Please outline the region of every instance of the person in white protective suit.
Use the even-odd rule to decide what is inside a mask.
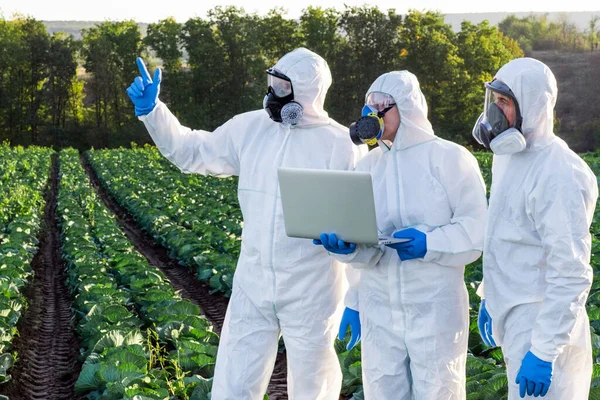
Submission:
[[[364,394],[366,399],[376,400],[427,399],[433,400],[466,399],[466,363],[469,328],[469,304],[464,278],[464,266],[478,259],[482,252],[487,208],[485,186],[476,160],[465,148],[436,136],[427,117],[427,105],[415,75],[407,71],[387,73],[377,78],[368,91],[362,118],[355,123],[356,136],[368,142],[374,138],[380,144],[358,163],[356,170],[369,172],[372,176],[378,228],[381,235],[408,239],[408,242],[375,247],[343,242],[333,233],[324,233],[314,244],[321,244],[337,259],[354,267],[339,336],[343,339],[348,325],[353,332],[349,348],[361,337]],[[383,120],[371,125],[381,130],[368,134],[369,121],[364,118],[378,118]]]
[[[486,83],[486,99],[484,110],[472,131],[476,139],[494,152],[488,223],[484,247],[483,266],[484,282],[477,291],[483,298],[480,308],[479,323],[480,332],[485,343],[492,346],[501,345],[506,363],[509,387],[509,399],[544,396],[549,399],[579,400],[588,398],[592,369],[592,353],[589,322],[585,305],[592,281],[592,269],[590,265],[591,237],[589,230],[592,220],[598,193],[596,178],[586,163],[553,133],[553,112],[557,96],[557,83],[551,70],[541,62],[530,58],[511,60],[499,70],[491,82]]]
[[[268,91],[262,109],[237,115],[211,133],[182,126],[157,96],[161,73],[158,68],[152,81],[142,61],[138,59],[141,74],[127,90],[137,112],[161,153],[184,172],[222,177],[239,175],[238,195],[244,221],[241,250],[233,282],[233,288],[220,339],[211,399],[216,400],[263,399],[276,359],[280,332],[283,337],[287,351],[288,391],[290,399],[338,399],[341,388],[342,374],[333,344],[343,309],[343,298],[347,285],[343,266],[335,265],[329,256],[305,240],[286,236],[277,176],[277,167],[288,167],[347,170],[352,169],[361,152],[353,146],[346,129],[329,118],[323,107],[326,93],[332,81],[329,67],[323,58],[302,47],[284,55],[267,73]]]

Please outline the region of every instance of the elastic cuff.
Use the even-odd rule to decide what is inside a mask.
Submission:
[[[148,114],[153,111],[156,107],[157,102],[156,104],[156,102],[151,105],[143,108],[135,107],[135,115],[139,117],[142,116],[144,116]]]
[[[345,307],[353,310],[359,312],[359,297],[358,290],[349,290],[346,294],[345,298],[344,299],[344,305]]]
[[[342,263],[347,264],[351,262],[356,256],[358,250],[356,248],[355,251],[349,254],[340,254],[329,252],[328,252],[330,256],[331,256],[338,261]]]
[[[432,251],[428,250],[423,258],[423,260],[426,262],[434,262],[438,260],[439,256],[439,252],[431,250]]]
[[[540,359],[540,360],[552,363],[554,363],[558,357],[558,355],[554,356],[534,348],[534,346],[532,346],[530,350],[530,352]]]

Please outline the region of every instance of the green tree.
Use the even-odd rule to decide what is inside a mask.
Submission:
[[[569,21],[566,14],[561,14],[557,22],[549,22],[547,14],[539,16],[532,15],[522,18],[517,18],[512,14],[499,23],[498,27],[505,35],[517,41],[526,54],[536,50],[583,51],[587,45],[588,38],[582,33],[578,31],[576,26],[573,22]]]
[[[71,97],[77,97],[75,91],[77,87],[76,71],[77,67],[76,54],[80,43],[76,41],[72,37],[60,32],[54,34],[51,39],[50,52],[52,55],[49,60],[48,69],[48,82],[46,96],[46,102],[49,107],[49,115],[52,126],[55,128],[55,132],[66,127],[67,118],[73,116],[71,109],[73,105]],[[78,115],[75,113],[75,122],[79,123]],[[55,146],[58,140],[55,138]]]
[[[339,12],[332,8],[323,9],[319,7],[309,7],[303,11],[300,20],[299,32],[305,47],[313,51],[323,57],[327,62],[333,62],[334,57],[336,57],[342,38],[338,31],[338,25],[340,20],[340,16]]]
[[[221,123],[221,118],[217,117],[221,106],[226,106],[225,97],[228,93],[223,93],[218,89],[225,86],[227,69],[225,58],[225,51],[217,41],[215,33],[216,27],[209,22],[200,18],[192,18],[185,23],[182,29],[181,39],[188,55],[189,72],[186,76],[187,85],[182,86],[178,93],[182,98],[181,107],[173,110],[182,121],[189,126],[196,126],[206,129],[213,129]]]
[[[109,144],[110,132],[115,132],[134,119],[130,101],[127,97],[125,90],[139,73],[135,61],[136,57],[143,54],[143,48],[138,25],[133,21],[114,22],[108,21],[83,31],[83,53],[85,61],[84,66],[91,75],[88,85],[88,94],[92,94],[95,114],[95,126],[102,139],[101,144],[105,146]]]
[[[172,16],[156,23],[149,24],[147,28],[147,35],[143,40],[143,44],[150,47],[155,51],[157,56],[162,59],[165,71],[172,73],[180,71],[182,64],[181,38],[182,28],[182,24],[178,23]]]
[[[10,22],[1,17],[0,22],[0,55],[0,125],[4,134],[2,139],[6,138],[13,142],[19,133],[25,131],[26,100],[26,72],[24,66],[26,62],[26,54],[22,39],[22,32],[20,28],[24,21],[23,19],[17,19]]]
[[[335,119],[344,124],[348,124],[359,116],[364,100],[365,93],[376,78],[383,73],[396,69],[401,66],[398,32],[402,23],[402,18],[392,8],[385,13],[376,8],[368,6],[352,7],[347,6],[340,18],[339,28],[341,37],[337,46],[336,57],[330,65],[334,79],[334,83],[327,103],[328,107]]]
[[[296,20],[284,18],[285,14],[284,9],[278,8],[274,8],[268,12],[266,16],[260,19],[258,35],[260,39],[260,45],[262,53],[265,58],[266,65],[273,66],[280,57],[300,46],[302,39],[300,33],[299,24]]]
[[[257,28],[261,23],[260,18],[255,14],[247,14],[243,9],[234,7],[218,7],[208,12],[209,22],[214,28],[214,37],[218,46],[222,49],[223,61],[222,80],[218,81],[214,90],[221,95],[211,100],[216,102],[219,111],[217,115],[220,124],[237,114],[259,108],[265,92],[266,80],[265,70],[268,66],[261,56],[261,32]]]
[[[405,18],[400,34],[402,45],[401,58],[405,67],[417,76],[423,93],[427,100],[429,111],[429,118],[438,135],[443,137],[454,138],[461,135],[456,124],[455,118],[457,98],[457,92],[463,68],[463,60],[459,55],[459,50],[456,44],[456,35],[452,30],[450,25],[445,23],[442,15],[437,12],[422,12],[411,10]]]
[[[182,91],[186,85],[184,74],[182,72],[182,33],[183,25],[178,23],[174,18],[170,17],[153,24],[149,24],[147,28],[147,35],[143,40],[144,45],[149,46],[163,62],[163,71],[161,87],[161,100],[168,104],[171,108],[180,109],[185,102],[185,96],[182,96]]]
[[[532,17],[522,18],[518,18],[514,15],[510,15],[501,21],[498,25],[499,30],[509,37],[517,41],[522,49],[527,53],[532,51],[534,42]]]
[[[484,83],[490,81],[499,68],[510,60],[524,56],[522,52],[515,41],[506,37],[495,27],[489,25],[488,21],[484,21],[476,25],[464,20],[457,38],[458,55],[463,60],[460,78],[455,93],[455,109],[449,116],[455,128],[455,140],[464,143],[472,142],[471,131],[473,125],[482,111],[484,92]]]
[[[26,62],[23,66],[25,68],[26,82],[26,97],[27,111],[26,118],[27,130],[31,135],[31,143],[37,143],[39,127],[43,124],[43,114],[45,110],[44,96],[44,86],[48,77],[48,68],[50,45],[50,38],[43,23],[32,18],[27,18],[22,23],[20,27],[22,34],[22,44],[25,52]]]

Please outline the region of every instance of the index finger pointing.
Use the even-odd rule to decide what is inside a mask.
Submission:
[[[143,81],[145,87],[148,84],[152,83],[152,80],[142,58],[138,57],[136,60],[137,65]]]

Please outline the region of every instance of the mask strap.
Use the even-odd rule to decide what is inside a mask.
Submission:
[[[393,104],[387,107],[382,111],[378,111],[377,115],[379,116],[377,117],[383,118],[387,112],[393,108],[395,104]]]

